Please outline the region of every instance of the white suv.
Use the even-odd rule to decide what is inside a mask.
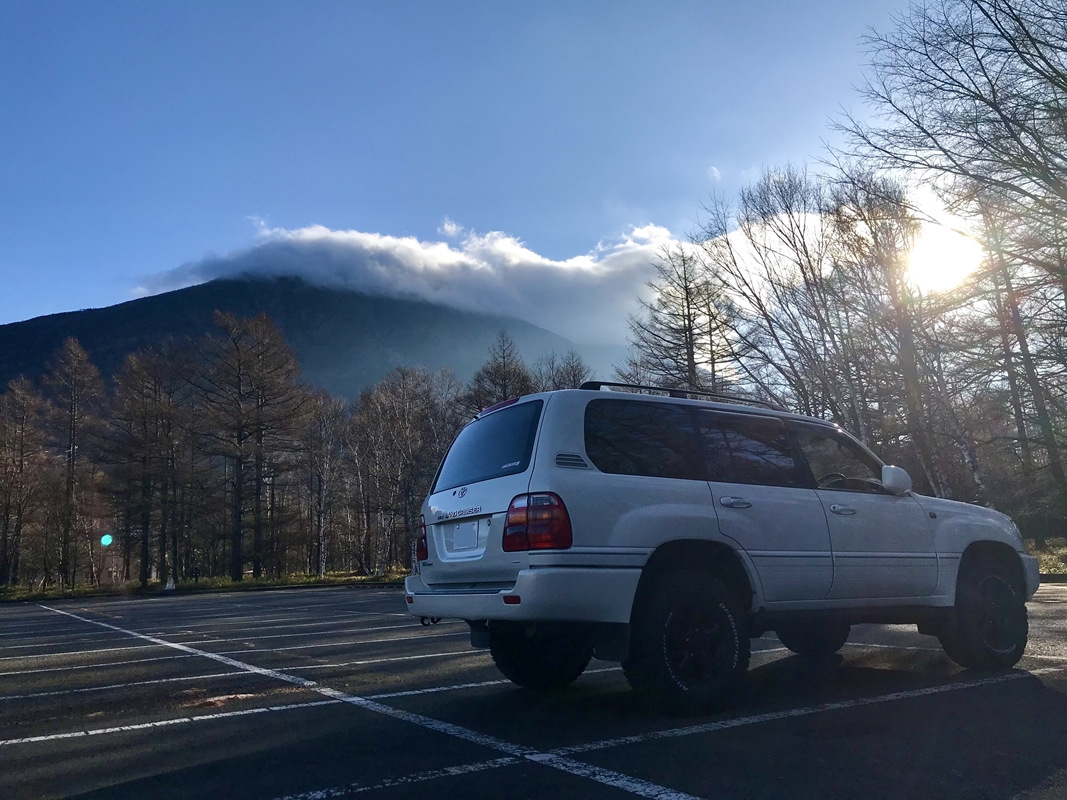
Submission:
[[[1039,587],[1038,569],[1009,517],[986,508],[913,494],[906,471],[883,463],[855,439],[830,423],[731,398],[618,384],[591,382],[578,389],[530,395],[486,409],[460,432],[441,466],[423,510],[414,575],[406,579],[407,608],[415,616],[460,618],[469,622],[473,647],[488,647],[504,676],[530,689],[562,687],[579,677],[592,656],[621,662],[632,688],[674,705],[718,705],[735,690],[749,664],[749,639],[772,629],[787,647],[804,656],[828,656],[843,646],[855,622],[910,623],[939,638],[950,658],[968,669],[1005,669],[1019,661],[1029,635],[1025,603]]]

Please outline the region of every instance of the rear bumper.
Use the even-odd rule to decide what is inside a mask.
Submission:
[[[1033,597],[1040,585],[1040,570],[1038,560],[1034,557],[1024,554],[1019,554],[1025,571],[1027,600]]]
[[[428,586],[418,574],[408,577],[405,582],[407,608],[410,614],[421,617],[458,618],[468,620],[569,621],[613,623],[629,623],[633,600],[641,573],[641,569],[587,568],[540,568],[520,571],[513,589],[482,591],[474,590],[438,589]],[[519,602],[506,603],[504,597],[518,598]]]

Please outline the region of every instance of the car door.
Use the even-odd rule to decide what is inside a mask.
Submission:
[[[591,546],[610,547],[621,553],[626,549],[644,548],[644,557],[660,544],[676,539],[707,538],[714,534],[717,521],[699,458],[689,410],[685,405],[615,397],[589,400],[584,417],[584,442],[586,455],[599,472],[565,471],[558,489],[569,510],[574,531],[582,531],[582,542]]]
[[[827,425],[794,423],[796,440],[815,481],[816,491],[826,513],[834,563],[834,577],[829,599],[903,599],[927,597],[934,593],[938,579],[938,565],[933,535],[925,512],[910,494],[899,496],[891,494],[881,487],[881,464],[858,443],[842,432]]]
[[[831,589],[833,577],[833,560],[826,520],[819,498],[806,482],[806,474],[796,461],[787,431],[781,419],[761,415],[701,410],[694,414],[707,465],[707,474],[721,533],[737,541],[748,553],[758,573],[767,603],[823,600]]]

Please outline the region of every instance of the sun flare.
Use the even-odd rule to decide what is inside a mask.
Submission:
[[[983,257],[983,252],[979,244],[971,239],[942,226],[925,225],[910,253],[908,271],[911,278],[922,292],[946,291],[956,286],[978,267]]]

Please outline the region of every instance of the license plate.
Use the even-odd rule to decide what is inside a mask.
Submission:
[[[457,550],[472,549],[478,546],[478,525],[477,521],[459,523],[455,526],[453,541],[453,548]]]

